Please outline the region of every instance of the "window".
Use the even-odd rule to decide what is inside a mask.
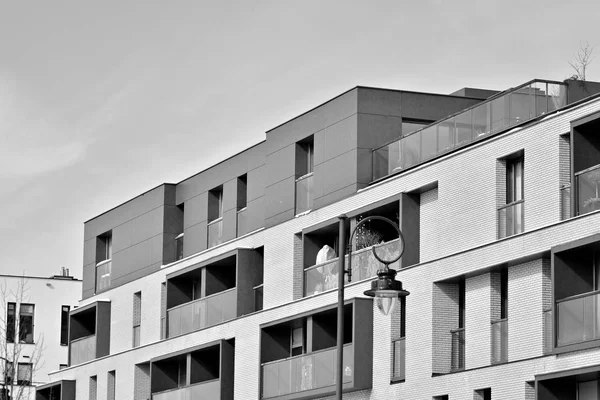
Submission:
[[[244,208],[246,208],[247,204],[247,174],[238,177],[237,184],[237,209],[238,211]]]
[[[61,370],[66,368],[69,366],[66,364],[59,364],[59,370]]]
[[[141,292],[134,293],[133,302],[133,348],[138,347],[140,344],[141,317]]]
[[[23,302],[20,306],[19,317],[19,342],[22,343],[30,343],[30,344],[34,342],[34,304],[23,304]]]
[[[16,303],[7,303],[7,313],[6,340],[10,343],[14,343],[15,332],[16,314]]]
[[[184,256],[184,234],[183,230],[184,224],[183,222],[184,218],[184,203],[177,206],[178,217],[178,221],[179,225],[178,228],[178,234],[175,239],[176,243],[176,260],[181,260]]]
[[[61,327],[60,344],[65,346],[68,345],[68,326],[69,318],[70,306],[66,305],[68,306],[63,305],[61,309]]]
[[[110,288],[111,282],[112,252],[112,230],[97,237],[96,246],[96,293],[106,290]]]
[[[485,389],[475,390],[474,393],[474,399],[477,400],[491,400],[491,388],[487,388]]]
[[[97,376],[91,376],[89,382],[89,400],[97,400]]]
[[[523,215],[524,187],[523,167],[524,165],[523,153],[521,152],[516,155],[508,157],[504,161],[506,166],[505,185],[505,205],[500,206],[498,210],[499,227],[498,237],[503,238],[523,232],[524,228]]]
[[[17,376],[17,384],[20,385],[31,385],[32,379],[32,371],[33,373],[32,364],[30,363],[18,363]]]
[[[116,392],[115,388],[116,384],[116,372],[114,369],[113,371],[109,371],[107,375],[107,400],[115,400],[116,398]]]
[[[209,248],[213,247],[223,242],[223,222],[222,218],[223,214],[223,187],[222,185],[209,191],[208,198],[208,222],[207,231],[208,229],[207,237],[208,241],[207,246]]]
[[[313,187],[314,151],[314,146],[313,135],[296,144],[296,163],[295,167],[296,183],[296,196],[295,201],[296,215],[312,209],[313,203]]]

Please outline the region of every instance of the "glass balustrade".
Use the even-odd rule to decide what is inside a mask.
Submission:
[[[94,335],[89,336],[71,341],[70,346],[70,364],[71,366],[87,362],[96,359],[96,336]]]
[[[300,178],[296,180],[295,197],[295,213],[298,214],[305,212],[312,209],[313,205],[313,175],[309,174]]]
[[[497,133],[562,107],[566,105],[566,85],[562,83],[536,80],[511,90],[502,93],[493,98],[419,130],[373,151],[373,181],[396,172],[413,166],[454,149],[465,145],[485,136]]]
[[[523,211],[524,207],[524,203],[522,200],[502,207],[498,209],[498,238],[500,239],[523,232],[524,226],[524,216]]]
[[[247,212],[247,208],[243,208],[237,212],[237,235],[238,237],[250,232],[250,222],[248,217],[249,215]]]
[[[221,396],[221,388],[220,379],[194,384],[188,386],[152,394],[152,400],[219,400]]]
[[[167,310],[168,330],[168,337],[172,337],[188,333],[202,329],[236,318],[237,308],[237,290],[234,288],[216,294],[177,306]]]
[[[307,268],[304,273],[305,291],[305,296],[316,294],[328,290],[338,288],[338,257],[326,262]],[[382,268],[383,264],[376,259],[372,252],[372,246],[352,253],[352,281],[358,281],[374,277],[376,276],[378,270]],[[399,240],[397,239],[376,246],[376,251],[380,258],[387,260],[391,260],[398,255],[399,247]],[[348,268],[348,259],[347,257],[345,267]],[[389,267],[394,268],[394,263]]]
[[[213,247],[223,242],[223,222],[222,217],[218,219],[213,221],[209,223],[207,227],[208,233],[208,248]]]
[[[453,330],[449,333],[451,333],[451,371],[463,370],[465,367],[465,331],[464,327],[459,329]]]
[[[493,321],[491,324],[492,352],[492,363],[504,363],[508,361],[508,319],[503,319],[501,320]]]
[[[392,342],[393,350],[393,366],[392,375],[393,379],[399,379],[397,380],[405,379],[405,338],[401,338]]]
[[[596,292],[576,296],[565,300],[557,301],[556,307],[557,313],[557,345],[559,346],[577,343],[596,339],[600,339],[600,293]]]
[[[332,348],[263,364],[261,368],[262,374],[262,398],[270,398],[315,389],[331,387],[333,391],[336,380],[336,372],[337,348]],[[352,383],[354,378],[354,359],[353,344],[346,344],[343,349],[344,370],[343,375],[343,383]]]
[[[577,188],[577,197],[578,215],[587,213],[598,210],[600,209],[600,165],[598,165],[581,172],[577,173],[575,177]]]

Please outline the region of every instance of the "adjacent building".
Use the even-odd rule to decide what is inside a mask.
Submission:
[[[0,362],[2,373],[0,377],[0,398],[9,398],[7,394],[12,393],[12,399],[35,399],[35,387],[49,382],[49,372],[68,367],[68,334],[69,312],[76,307],[81,296],[82,281],[69,276],[68,270],[62,268],[61,274],[49,277],[29,276],[0,275],[0,296],[2,300],[0,319],[4,325],[3,333],[0,337]]]
[[[399,223],[406,243],[402,258],[393,266],[410,295],[388,318],[380,314],[370,298],[363,295],[379,266],[366,243],[354,243],[352,283],[347,283],[344,332],[344,397],[350,399],[598,399],[600,368],[600,208],[600,84],[591,82],[534,80],[504,91],[465,88],[449,95],[356,87],[267,132],[264,141],[177,184],[162,184],[90,220],[85,223],[82,302],[69,313],[69,367],[51,373],[52,382],[37,389],[37,400],[191,399],[282,400],[324,398],[334,393],[337,289],[338,215],[348,215],[350,231],[364,217],[379,214]],[[399,242],[393,231],[379,228],[361,232],[363,237],[374,237],[380,252],[394,252]]]

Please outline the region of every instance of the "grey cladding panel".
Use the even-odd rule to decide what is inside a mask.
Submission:
[[[93,238],[115,228],[115,227],[147,212],[163,205],[165,196],[164,185],[162,185],[144,194],[121,205],[116,208],[85,223],[84,230],[84,241]]]
[[[113,253],[111,279],[118,279],[119,277],[128,275],[136,271],[157,263],[162,263],[163,234],[154,237],[116,253]]]
[[[225,211],[223,215],[223,233],[222,242],[224,242],[235,238],[236,236],[237,213],[235,209],[230,209],[232,210]]]
[[[262,166],[258,168],[248,172],[247,179],[247,201],[251,201],[258,198],[263,197],[265,192],[266,178],[266,166]]]
[[[83,264],[86,265],[93,263],[95,263],[96,257],[96,239],[95,237],[88,240],[84,241],[84,245]]]
[[[265,216],[264,201],[264,197],[260,197],[251,201],[247,203],[247,208],[244,212],[245,216],[247,219],[247,229],[244,231],[238,231],[238,236],[242,236],[242,235],[263,227],[265,226]]]
[[[270,217],[265,219],[265,227],[268,228],[279,224],[287,221],[294,218],[295,216],[294,211],[295,210],[291,209],[289,210],[284,212]]]
[[[385,90],[368,88],[358,88],[358,112],[363,113],[396,116],[401,116],[401,100],[402,92],[400,91]]]
[[[237,191],[237,176],[235,179],[225,182],[223,186],[223,211],[227,211],[229,210],[236,209]]]
[[[356,163],[357,151],[355,149],[321,164],[315,165],[313,182],[314,194],[315,198],[322,197],[353,184],[356,184]]]
[[[287,178],[295,176],[295,151],[296,145],[295,143],[267,156],[267,187],[283,180]]]
[[[128,275],[116,278],[111,281],[111,286],[114,287],[127,283],[131,282],[148,275],[160,270],[162,263],[156,263],[151,265],[144,268],[140,269],[134,271]]]
[[[471,99],[460,97],[453,97],[421,93],[402,92],[402,117],[407,118],[433,120],[438,120],[452,114],[479,103],[481,100],[475,99]]]
[[[185,202],[184,211],[184,230],[190,227],[208,219],[208,192],[204,192],[199,195],[194,197],[190,199]]]
[[[356,138],[357,132],[357,114],[355,114],[326,128],[314,135],[314,164],[317,165],[347,152],[355,148],[357,142]]]
[[[90,297],[94,294],[95,288],[95,264],[90,264],[83,267],[82,274],[83,274],[82,281],[82,292],[83,298]]]
[[[354,184],[343,188],[319,198],[315,198],[314,203],[314,208],[320,208],[338,201],[351,196],[355,194],[357,190],[357,186]]]
[[[267,132],[267,147],[266,154],[268,155],[289,145],[297,142],[331,125],[356,113],[357,105],[357,90],[353,89],[348,92],[309,112],[294,119],[272,130]]]
[[[185,229],[184,242],[184,257],[186,257],[201,251],[205,250],[207,247],[207,225],[206,220],[200,223]]]
[[[164,205],[150,211],[114,228],[112,232],[113,254],[135,245],[156,235],[162,233],[163,229],[164,213]]]
[[[265,201],[265,216],[267,219],[281,213],[291,211],[293,216],[295,197],[295,177],[290,177],[266,188]]]
[[[401,137],[402,131],[402,122],[401,118],[394,116],[387,116],[367,114],[359,114],[357,124],[358,128],[358,148],[364,148],[373,149]]]

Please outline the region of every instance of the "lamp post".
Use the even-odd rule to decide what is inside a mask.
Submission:
[[[395,280],[396,271],[388,266],[399,260],[404,251],[404,238],[397,224],[387,218],[379,216],[370,216],[360,221],[354,228],[350,235],[348,243],[346,243],[346,230],[347,216],[342,214],[339,218],[339,236],[340,248],[338,266],[338,295],[337,318],[337,351],[336,400],[342,400],[343,380],[343,352],[344,330],[344,276],[348,274],[348,282],[351,282],[352,269],[351,246],[353,238],[359,227],[371,220],[380,220],[392,225],[398,233],[400,247],[398,256],[392,260],[382,260],[375,251],[376,246],[371,247],[375,258],[385,266],[377,272],[378,278],[372,282],[371,289],[364,292],[365,295],[376,298],[378,307],[384,315],[388,315],[393,309],[399,297],[406,297],[410,293],[402,288],[402,283]],[[346,246],[348,250],[348,270],[345,267]]]

